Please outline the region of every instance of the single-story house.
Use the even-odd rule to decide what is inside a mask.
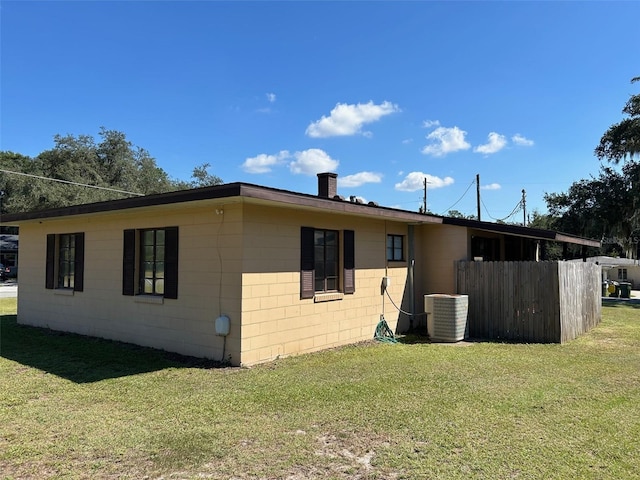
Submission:
[[[424,294],[456,292],[455,262],[459,260],[540,260],[545,242],[571,243],[586,246],[599,246],[599,242],[546,230],[424,214],[342,199],[337,193],[337,174],[318,174],[318,195],[304,194],[245,183],[238,183],[33,212],[3,215],[2,224],[20,226],[21,251],[18,323],[128,342],[246,366],[287,356],[371,339],[382,315],[395,332],[407,331],[424,311]]]
[[[600,265],[602,270],[602,281],[608,280],[623,282],[629,282],[636,288],[640,283],[640,262],[636,259],[619,258],[606,256],[597,256],[595,257],[588,257],[586,261],[596,263]]]

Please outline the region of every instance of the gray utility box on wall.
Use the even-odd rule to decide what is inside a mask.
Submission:
[[[468,336],[467,320],[468,316],[468,295],[432,294],[424,295],[425,309],[425,313],[427,313],[427,328],[431,341],[450,342],[455,342],[463,340]]]

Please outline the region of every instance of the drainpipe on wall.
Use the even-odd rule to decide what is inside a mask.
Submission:
[[[411,311],[411,315],[409,321],[410,325],[409,330],[413,330],[414,326],[415,302],[414,279],[414,267],[415,263],[414,254],[414,226],[409,224],[408,229],[408,259],[409,263],[408,270],[408,279],[410,299]]]

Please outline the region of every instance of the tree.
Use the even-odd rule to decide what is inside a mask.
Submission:
[[[636,240],[640,232],[640,163],[635,159],[640,153],[640,93],[631,96],[622,111],[628,117],[610,127],[604,134],[594,152],[600,161],[606,160],[611,164],[618,165],[622,160],[623,166],[617,169],[602,166],[599,176],[573,183],[567,193],[555,194],[545,194],[545,200],[552,219],[553,228],[564,232],[603,240],[603,253],[621,254],[629,258],[638,257],[638,245]],[[636,77],[631,80],[632,84],[640,81],[640,77]]]
[[[33,158],[10,152],[0,152],[0,169],[19,174],[0,173],[0,189],[5,192],[2,207],[2,212],[16,212],[58,207],[115,199],[128,195],[144,195],[223,183],[220,178],[208,173],[209,163],[194,168],[191,182],[171,179],[163,169],[157,166],[154,158],[145,150],[132,144],[122,132],[101,128],[98,142],[90,135],[55,135],[54,147]]]
[[[635,238],[640,227],[640,214],[637,209],[638,201],[637,179],[640,174],[640,162],[628,161],[620,171],[607,167],[602,167],[598,177],[574,182],[567,193],[545,194],[544,198],[548,208],[553,229],[590,238],[599,238],[611,248],[616,245],[627,258],[632,258],[637,254]]]
[[[558,218],[550,214],[543,214],[536,210],[534,210],[531,215],[528,226],[532,228],[536,228],[546,230],[558,230],[557,223]],[[559,242],[545,242],[543,245],[543,260],[562,260],[564,254],[563,247]]]
[[[618,123],[611,126],[602,137],[599,144],[594,151],[599,160],[607,159],[610,162],[616,164],[623,160],[633,160],[634,156],[640,155],[640,94],[636,94],[631,96],[622,111],[625,114],[629,116]],[[640,82],[640,77],[636,77],[631,80],[631,83]]]
[[[450,210],[447,212],[447,216],[453,218],[459,218],[464,219],[477,220],[477,216],[475,215],[466,215],[461,212],[457,210]]]
[[[205,163],[198,166],[194,167],[192,175],[193,180],[190,184],[191,187],[194,188],[219,185],[223,183],[221,178],[208,172],[208,168],[210,167],[210,163]]]
[[[31,178],[20,176],[10,176],[10,174],[4,172],[0,172],[0,190],[2,193],[2,202],[0,206],[0,214],[16,211],[20,211],[23,206],[19,201],[16,205],[16,199],[23,199],[34,185],[35,181]],[[31,158],[17,153],[6,151],[0,151],[0,168],[9,171],[17,171],[27,173],[34,173],[33,168],[33,163]]]

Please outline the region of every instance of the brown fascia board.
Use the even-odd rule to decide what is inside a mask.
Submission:
[[[155,206],[202,200],[238,196],[240,191],[239,184],[228,184],[219,186],[177,191],[143,196],[63,207],[44,210],[2,215],[1,223],[8,225],[25,221],[46,219],[87,214],[117,211],[151,206]]]
[[[600,241],[585,238],[554,231],[514,225],[493,223],[469,219],[444,217],[442,222],[445,224],[463,226],[474,229],[530,238],[535,239],[546,240],[588,246],[598,248],[602,246]]]
[[[253,199],[270,203],[321,209],[350,214],[414,223],[442,223],[442,218],[413,212],[363,204],[354,203],[345,200],[320,198],[316,196],[245,183],[232,183],[216,186],[170,192],[123,199],[36,211],[1,215],[0,224],[9,225],[18,225],[22,222],[96,213],[104,213],[139,208],[208,200],[231,198],[235,197],[249,200]]]
[[[599,248],[602,246],[601,241],[584,238],[562,233],[557,231],[555,241],[576,244],[591,247]]]
[[[265,187],[243,184],[242,197],[247,198],[312,208],[317,208],[341,213],[388,219],[415,224],[426,223],[442,223],[442,218],[440,217],[386,207],[357,203],[337,198],[330,199],[321,197]]]

